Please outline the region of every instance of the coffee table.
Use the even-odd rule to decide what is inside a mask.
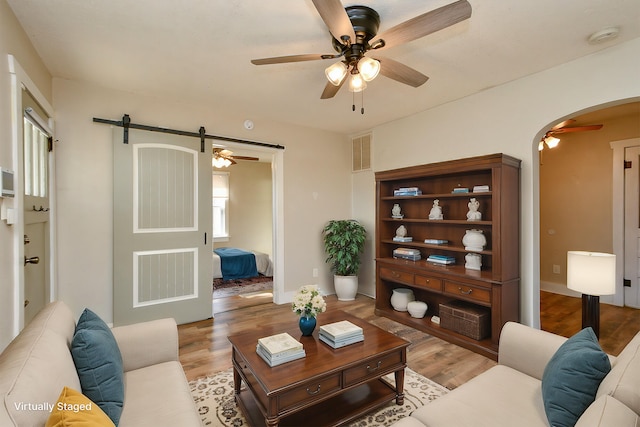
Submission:
[[[320,315],[313,336],[302,337],[294,317],[288,322],[270,326],[258,327],[251,331],[227,337],[232,345],[232,359],[234,371],[234,386],[237,403],[251,426],[341,426],[362,415],[395,399],[398,406],[403,404],[404,369],[406,365],[406,352],[409,342],[354,316],[341,311],[332,311]],[[257,339],[283,332],[287,332],[302,343],[307,357],[276,366],[271,368],[256,352]],[[341,320],[347,320],[363,328],[364,341],[337,349],[333,349],[318,339],[319,326]],[[381,377],[394,372],[396,387],[386,381]],[[247,387],[241,390],[242,381]]]

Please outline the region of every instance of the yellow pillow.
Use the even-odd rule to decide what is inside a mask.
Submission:
[[[103,426],[116,427],[111,420],[102,410],[99,406],[81,393],[65,386],[52,410],[45,427],[61,427],[72,426],[76,427],[85,426]]]

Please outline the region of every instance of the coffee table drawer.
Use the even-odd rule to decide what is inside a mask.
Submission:
[[[402,352],[397,352],[384,356],[370,359],[357,366],[344,371],[345,381],[345,385],[346,387],[366,380],[370,378],[375,378],[380,376],[380,373],[393,367],[401,367],[403,362]]]
[[[315,381],[311,381],[304,384],[282,394],[279,398],[279,412],[290,409],[300,405],[306,404],[317,399],[322,396],[339,390],[341,389],[340,374],[336,372],[336,374]]]

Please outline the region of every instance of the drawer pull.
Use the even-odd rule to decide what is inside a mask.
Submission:
[[[318,384],[316,389],[315,391],[311,391],[307,386],[306,391],[309,395],[314,395],[320,392],[321,386],[322,385]]]
[[[470,295],[473,291],[473,289],[469,289],[468,291],[464,291],[461,287],[458,287],[458,291],[459,290],[461,294],[468,295]]]
[[[401,276],[398,272],[394,271],[392,271],[391,274],[394,278],[400,278]]]
[[[367,369],[369,373],[373,372],[377,370],[381,367],[382,363],[382,361],[378,361],[376,366],[374,367],[369,366],[371,365],[367,365]]]

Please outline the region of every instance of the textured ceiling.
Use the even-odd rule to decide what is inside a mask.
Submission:
[[[364,92],[365,115],[359,113],[361,98],[356,94],[356,112],[351,112],[352,94],[344,87],[333,99],[321,100],[320,95],[326,82],[323,71],[333,60],[262,66],[251,65],[250,59],[305,53],[333,53],[330,35],[310,0],[226,1],[197,0],[7,0],[52,75],[56,77],[89,82],[120,90],[195,103],[224,103],[225,109],[240,112],[259,126],[260,120],[274,120],[350,134],[460,98],[595,52],[640,36],[640,0],[523,0],[513,1],[469,0],[473,10],[469,20],[409,43],[383,50],[378,56],[397,60],[429,76],[429,82],[416,89],[379,75]],[[363,4],[373,8],[381,15],[380,32],[413,17],[451,2],[446,0],[409,1],[394,0],[353,1],[343,5]],[[619,38],[593,46],[587,42],[589,34],[610,26],[620,26]]]

